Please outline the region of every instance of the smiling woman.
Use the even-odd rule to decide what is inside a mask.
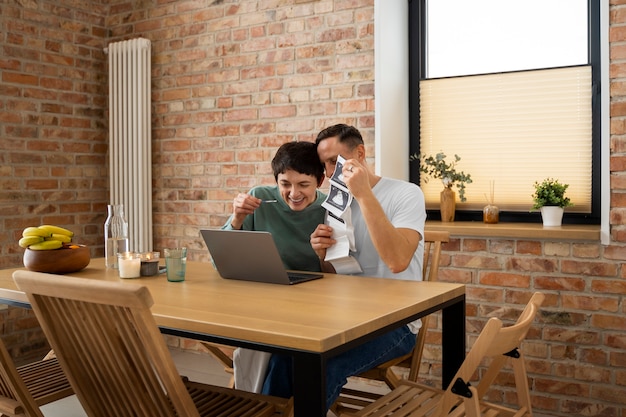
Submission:
[[[280,146],[271,162],[276,186],[257,186],[245,193],[238,194],[233,200],[233,213],[222,228],[227,230],[238,229],[257,231],[269,231],[273,236],[286,269],[309,271],[320,271],[320,263],[309,242],[310,236],[318,225],[324,223],[325,211],[321,205],[326,196],[317,189],[324,179],[324,172],[317,153],[315,144],[308,142],[289,142]]]

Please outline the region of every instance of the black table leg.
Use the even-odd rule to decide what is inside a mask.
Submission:
[[[299,353],[294,356],[293,378],[294,380],[294,405],[295,417],[317,417],[326,416],[326,362],[321,354],[309,353]],[[320,381],[320,384],[316,384],[315,381]]]
[[[465,297],[463,296],[461,300],[447,307],[442,310],[442,324],[443,328],[442,337],[442,383],[445,390],[460,367],[466,355],[466,345],[465,341],[466,335],[466,330]]]

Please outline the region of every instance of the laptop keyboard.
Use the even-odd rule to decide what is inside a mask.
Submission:
[[[288,272],[288,276],[289,278],[292,283],[303,281],[310,280],[313,278],[318,278],[322,277],[322,274],[308,273],[307,273]]]

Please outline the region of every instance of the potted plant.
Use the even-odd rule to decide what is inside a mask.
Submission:
[[[543,226],[561,226],[563,213],[565,208],[573,205],[569,197],[565,197],[565,193],[570,184],[561,184],[559,181],[551,178],[547,178],[540,182],[535,181],[534,185],[535,191],[532,195],[533,201],[533,205],[531,210],[540,210],[542,215]]]
[[[451,189],[454,185],[458,190],[461,202],[466,201],[465,192],[466,184],[472,183],[471,175],[456,170],[456,165],[461,159],[458,155],[454,154],[454,161],[450,162],[445,161],[447,156],[442,152],[438,152],[435,156],[429,155],[414,154],[409,157],[410,161],[419,161],[419,171],[425,175],[424,179],[426,183],[431,178],[440,179],[445,187],[440,195],[441,221],[448,222],[454,221],[455,201],[456,203],[455,192]]]

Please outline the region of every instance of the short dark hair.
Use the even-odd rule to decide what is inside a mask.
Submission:
[[[286,143],[280,146],[272,160],[271,164],[275,180],[277,180],[279,174],[286,172],[288,170],[293,170],[302,174],[311,175],[315,177],[319,184],[324,178],[324,167],[320,161],[317,151],[317,145],[311,142],[298,141]]]
[[[326,128],[319,133],[316,139],[316,145],[318,145],[322,140],[333,137],[338,137],[339,142],[346,144],[352,149],[356,148],[359,145],[364,143],[361,133],[355,127],[345,124],[337,124]]]

